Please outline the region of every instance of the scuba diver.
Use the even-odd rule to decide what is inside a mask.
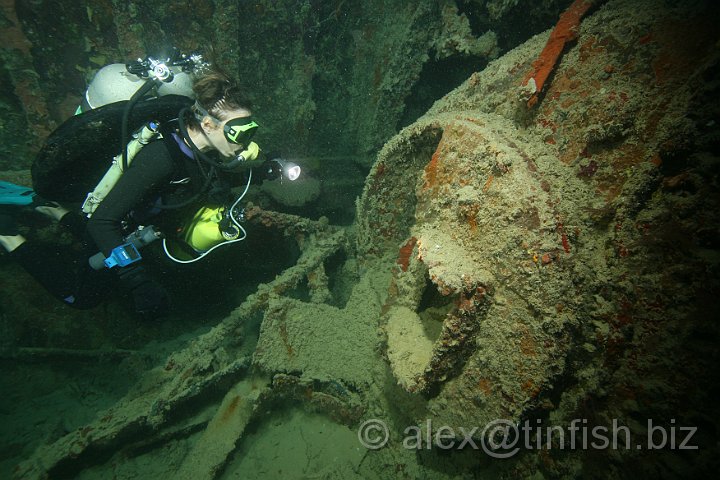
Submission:
[[[149,122],[136,132],[132,142],[126,144],[96,188],[87,195],[80,214],[69,210],[53,200],[83,201],[74,194],[51,198],[74,181],[70,173],[66,182],[51,168],[43,172],[43,163],[37,159],[33,167],[34,190],[6,182],[0,182],[0,243],[10,256],[55,297],[72,307],[83,309],[97,306],[117,283],[132,300],[135,312],[146,317],[157,317],[168,313],[169,301],[167,293],[145,270],[139,248],[162,236],[159,232],[179,232],[173,255],[165,243],[165,251],[170,258],[181,263],[188,263],[200,258],[222,244],[242,240],[246,234],[240,223],[243,214],[235,209],[251,183],[283,175],[284,162],[279,159],[268,160],[251,139],[258,127],[252,116],[251,104],[227,76],[216,71],[204,74],[191,84],[195,102],[184,96],[176,100],[174,118],[160,122]],[[82,253],[78,255],[60,245],[49,244],[25,238],[18,230],[17,218],[29,212],[36,212],[54,219],[82,243]],[[244,193],[234,201],[229,187],[246,179]],[[51,140],[44,150],[57,157],[58,147]],[[113,103],[79,116],[90,115],[118,104]],[[160,106],[158,100],[145,100],[150,109]],[[252,167],[262,167],[256,178],[252,178]],[[299,167],[294,166],[293,175],[299,174]],[[126,105],[124,121],[129,117]],[[183,107],[178,114],[177,103]]]

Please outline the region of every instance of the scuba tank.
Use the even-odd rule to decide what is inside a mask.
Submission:
[[[140,60],[127,65],[119,63],[107,65],[97,72],[88,86],[81,105],[77,109],[76,114],[83,113],[103,106],[112,103],[129,100],[146,82],[148,78],[143,78],[143,68],[135,66],[145,61]],[[193,98],[192,81],[191,74],[176,65],[170,65],[167,69],[172,75],[172,82],[163,82],[156,87],[153,97],[159,97],[172,94]],[[152,69],[148,60],[144,70]]]

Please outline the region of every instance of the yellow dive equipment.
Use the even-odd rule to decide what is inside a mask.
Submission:
[[[229,221],[226,207],[220,207],[204,206],[198,210],[195,214],[186,224],[181,232],[181,238],[194,250],[199,253],[203,253],[223,242],[237,239],[240,235],[239,229]]]
[[[82,211],[90,218],[99,205],[115,185],[123,174],[122,163],[122,152],[114,157],[111,166],[93,191],[88,194],[85,201],[82,206]],[[149,122],[135,133],[132,140],[127,144],[127,162],[128,167],[136,155],[143,147],[156,138],[163,138],[159,131],[159,125],[154,122]]]

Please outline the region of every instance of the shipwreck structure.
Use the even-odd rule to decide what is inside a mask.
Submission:
[[[356,222],[349,228],[251,207],[246,214],[250,224],[280,231],[300,252],[296,263],[250,294],[228,317],[147,372],[125,396],[92,421],[40,447],[14,470],[18,479],[76,476],[87,469],[130,477],[150,458],[169,458],[163,474],[179,478],[231,478],[246,436],[290,404],[320,414],[330,423],[355,429],[368,419],[382,419],[390,430],[387,444],[341,463],[318,466],[311,473],[318,478],[417,478],[496,471],[508,477],[579,476],[602,464],[611,477],[623,472],[676,475],[711,471],[716,460],[707,449],[715,448],[719,412],[711,394],[716,389],[718,260],[720,120],[716,99],[720,85],[716,5],[661,5],[649,0],[575,1],[554,29],[538,35],[479,70],[387,142],[376,157],[356,205]],[[401,435],[406,425],[465,427],[479,444],[490,435],[483,427],[501,419],[512,425],[568,425],[577,417],[599,426],[620,419],[634,438],[648,438],[645,419],[699,426],[698,450],[686,455],[669,450],[656,455],[637,449],[570,453],[551,444],[496,463],[470,449],[449,453],[405,447]]]

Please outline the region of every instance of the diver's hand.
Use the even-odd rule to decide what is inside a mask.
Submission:
[[[282,175],[282,165],[277,160],[273,159],[264,162],[261,167],[261,171],[263,175],[263,180],[274,180],[278,178]]]
[[[157,283],[149,277],[141,266],[132,266],[122,268],[118,273],[120,280],[121,286],[128,294],[133,301],[135,313],[147,318],[154,318],[167,315],[169,308],[169,298],[167,292]]]

